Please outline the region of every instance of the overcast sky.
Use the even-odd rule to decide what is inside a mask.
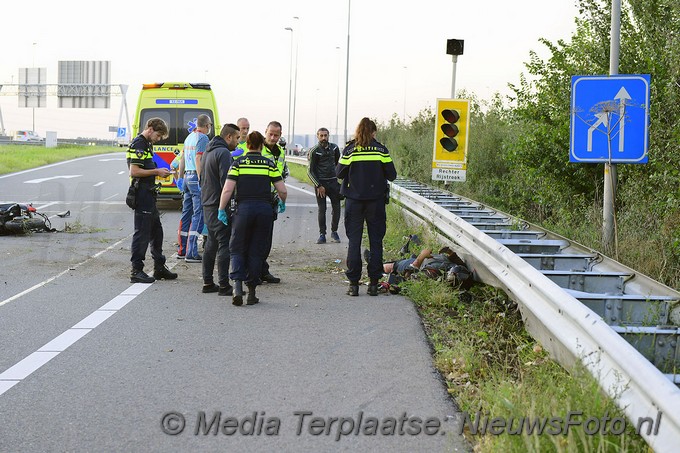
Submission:
[[[341,136],[344,128],[345,80],[348,31],[348,0],[273,0],[178,2],[173,0],[154,3],[125,0],[106,3],[78,0],[48,2],[25,0],[5,11],[0,32],[0,83],[17,83],[19,67],[47,67],[47,83],[56,83],[58,60],[111,60],[111,83],[129,85],[127,100],[131,120],[142,83],[166,81],[210,82],[216,94],[221,122],[234,122],[239,116],[249,117],[252,129],[262,130],[271,119],[280,120],[287,137],[291,49],[298,54],[295,134],[313,133],[321,125],[336,133],[336,119]],[[575,27],[575,0],[422,0],[418,2],[400,2],[384,0],[351,0],[348,129],[349,133],[364,115],[386,122],[393,114],[413,116],[425,108],[434,106],[437,98],[451,97],[452,59],[446,53],[446,40],[452,38],[465,40],[464,55],[458,57],[456,86],[487,100],[495,92],[508,93],[507,83],[517,83],[531,49],[546,57],[547,52],[537,39],[569,39]],[[90,136],[109,139],[108,126],[118,124],[122,97],[112,97],[110,110],[69,110],[56,108],[56,97],[48,98],[48,107],[35,111],[35,128],[42,137],[47,130],[57,130],[60,137]],[[5,130],[32,129],[32,109],[19,109],[17,96],[0,96]]]

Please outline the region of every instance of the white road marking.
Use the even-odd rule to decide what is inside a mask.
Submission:
[[[56,201],[52,201],[40,206],[36,206],[35,209],[38,210],[42,210],[45,208],[55,204],[56,204],[60,203]]]
[[[123,158],[107,158],[99,159],[100,162],[115,161],[125,161],[127,160],[126,157],[121,157]]]
[[[44,365],[52,359],[89,333],[144,291],[149,288],[152,284],[135,283],[72,327],[56,337],[28,356],[0,374],[0,396]],[[177,263],[172,263],[168,268],[174,267]],[[104,250],[94,257],[106,251]],[[114,247],[117,243],[107,249]]]
[[[106,201],[116,197],[117,195],[118,197],[118,193],[115,194],[104,199],[104,201]]]
[[[31,172],[49,168],[74,162],[82,160],[95,158],[99,156],[87,156],[60,162],[55,163],[43,166],[25,170],[13,173],[6,174],[4,175],[0,175],[0,179],[8,178],[11,177]]]
[[[100,256],[104,253],[115,248],[125,241],[129,240],[132,235],[132,233],[112,245],[81,262],[76,264],[54,276],[51,277],[11,297],[0,302],[0,307],[19,298],[35,290],[44,286],[52,281],[73,270]]]
[[[105,184],[105,181],[100,181],[102,182],[99,182],[93,185],[93,187],[97,187],[102,185]]]
[[[60,176],[55,176],[30,180],[24,181],[24,183],[29,184],[38,184],[47,181],[58,179],[70,179],[82,176],[83,175],[58,175]]]
[[[122,171],[121,171],[116,174],[120,175],[128,172]]]
[[[40,200],[44,203],[49,203],[49,205],[56,204],[61,204],[66,206],[71,205],[86,204],[90,204],[94,205],[99,204],[106,205],[125,204],[125,201],[106,201],[108,200],[118,195],[119,194],[115,194],[103,200],[97,200],[75,201],[52,201]],[[11,201],[9,200],[0,200],[0,204],[9,203],[16,203],[16,200]],[[30,202],[19,201],[20,204],[30,204]]]
[[[286,184],[286,187],[294,189],[309,195],[316,196],[316,193],[308,190],[297,187],[292,185]]]
[[[20,381],[29,375],[60,353],[58,352],[40,352],[36,351],[2,373],[0,375],[0,382],[8,380],[13,381]]]

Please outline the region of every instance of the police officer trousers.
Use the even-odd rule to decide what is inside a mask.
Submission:
[[[143,269],[146,252],[150,246],[151,255],[154,261],[154,269],[162,268],[165,263],[166,259],[162,252],[163,234],[163,230],[160,218],[159,212],[156,206],[156,197],[154,186],[147,184],[139,184],[137,195],[137,203],[134,212],[134,230],[131,247],[131,257],[132,269],[135,271]]]
[[[271,204],[267,201],[240,201],[237,206],[236,213],[232,216],[233,221],[230,244],[231,268],[230,276],[232,280],[244,281],[251,286],[261,283],[260,276],[263,264],[269,252],[270,242],[269,237],[273,223],[273,212]]]
[[[344,219],[346,234],[348,238],[347,265],[346,275],[350,282],[358,282],[361,277],[362,269],[361,244],[364,222],[367,226],[370,252],[370,258],[367,268],[369,278],[376,281],[382,277],[383,271],[383,239],[386,232],[386,214],[384,196],[373,200],[361,200],[346,198]]]

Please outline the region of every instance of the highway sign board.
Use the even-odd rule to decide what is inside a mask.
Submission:
[[[571,114],[570,161],[585,163],[647,163],[650,86],[650,75],[580,76],[572,76],[571,93]]]

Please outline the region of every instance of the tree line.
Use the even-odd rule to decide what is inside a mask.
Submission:
[[[458,93],[458,97],[471,100],[467,182],[449,184],[448,189],[538,224],[592,248],[601,250],[604,164],[569,163],[571,77],[575,75],[605,75],[609,73],[611,0],[576,0],[579,12],[575,19],[576,29],[570,39],[553,42],[540,38],[539,43],[547,48],[549,57],[542,59],[532,50],[517,84],[509,84],[511,96],[495,95],[491,100],[480,100],[472,93]],[[680,288],[680,132],[680,3],[675,0],[622,0],[619,74],[651,74],[651,95],[649,117],[649,164],[619,164],[616,204],[617,258],[622,262],[672,287]],[[427,108],[405,122],[396,113],[381,129],[380,138],[392,152],[401,176],[432,184],[431,173],[435,112]]]

